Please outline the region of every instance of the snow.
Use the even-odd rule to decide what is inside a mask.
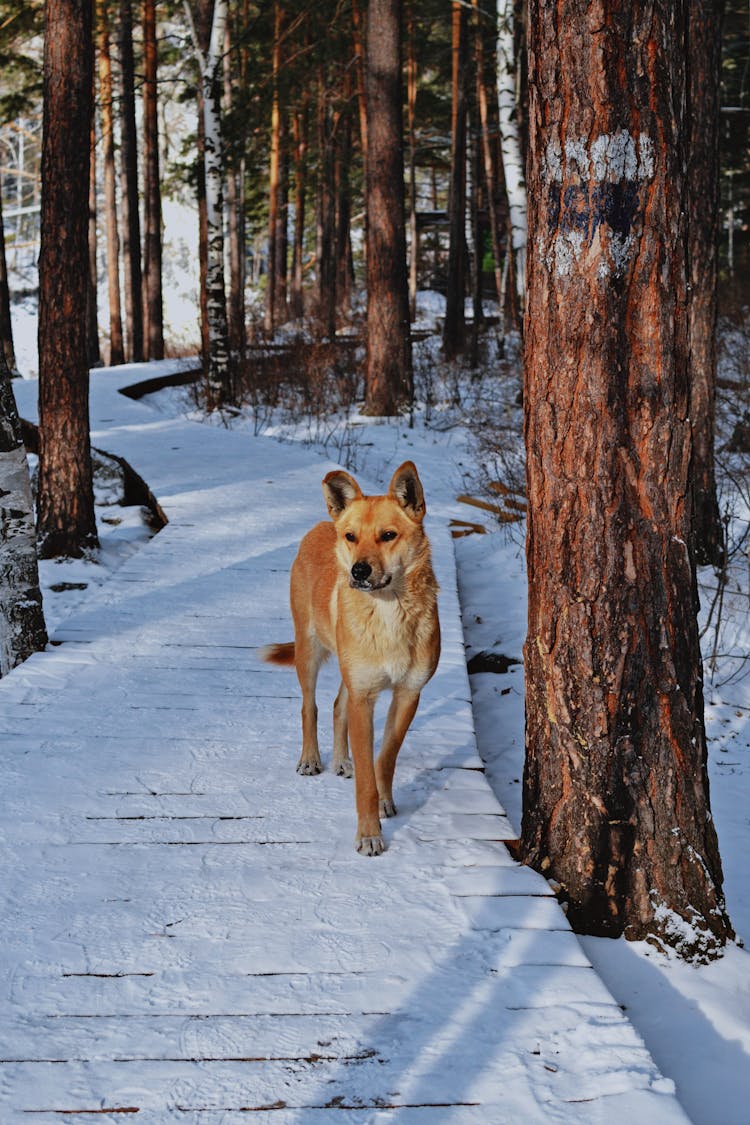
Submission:
[[[390,467],[411,456],[424,479],[440,599],[445,654],[424,698],[396,773],[399,816],[385,824],[388,852],[372,861],[355,853],[352,786],[329,771],[314,779],[296,776],[300,705],[293,676],[258,663],[257,646],[289,638],[287,571],[301,533],[324,512],[319,480],[332,465],[308,445],[200,424],[125,398],[116,389],[154,372],[145,365],[92,375],[92,428],[94,444],[126,457],[157,494],[171,521],[53,629],[52,646],[0,681],[4,743],[2,787],[3,883],[0,1028],[1,1120],[96,1113],[113,1122],[136,1108],[146,1121],[240,1121],[251,1107],[263,1122],[354,1122],[523,1122],[686,1121],[672,1086],[595,972],[542,877],[514,863],[501,843],[516,833],[485,777],[476,747],[448,519],[467,515],[455,502],[468,452],[466,430],[397,427],[360,420],[357,477],[369,491],[388,479]],[[331,666],[322,675],[321,716],[329,713],[338,678]],[[34,383],[17,387],[21,411],[34,416]],[[516,617],[523,589],[517,583],[506,589]]]
[[[244,1121],[239,1104],[289,1102],[259,1118],[307,1125],[335,1121],[430,1123],[686,1120],[702,1125],[744,1125],[750,1100],[750,963],[738,944],[714,964],[695,968],[642,943],[573,937],[539,876],[497,855],[492,819],[514,838],[520,829],[523,752],[523,643],[526,623],[523,523],[498,530],[491,516],[454,502],[476,470],[477,450],[460,417],[433,398],[412,429],[357,417],[328,424],[328,433],[276,419],[239,420],[234,432],[184,421],[190,406],[177,388],[131,404],[115,388],[154,374],[153,364],[94,374],[95,444],[128,457],[166,505],[171,523],[148,545],[140,513],[106,503],[102,553],[81,562],[43,565],[46,610],[56,645],[1,681],[4,860],[2,1058],[51,1057],[58,1046],[87,1062],[58,1064],[0,1062],[0,1121],[12,1121],[22,1098],[79,1106],[141,1105],[140,1120]],[[391,849],[372,862],[354,855],[352,794],[325,774],[301,792],[294,771],[298,734],[296,686],[281,671],[256,669],[246,649],[248,633],[262,626],[264,641],[289,639],[285,580],[297,535],[321,514],[322,445],[370,487],[382,484],[401,460],[414,458],[425,483],[430,525],[444,588],[441,611],[451,653],[425,701],[396,773],[403,814],[386,828]],[[700,574],[711,795],[723,862],[728,909],[738,935],[750,934],[750,887],[745,858],[750,824],[750,696],[747,564],[740,559],[729,577],[716,644],[717,585],[711,570]],[[467,653],[498,652],[512,660],[505,673],[472,675],[473,718],[460,703],[468,698],[455,599],[451,546],[455,548]],[[448,541],[442,527],[453,517],[484,524],[489,533]],[[490,477],[515,466],[510,448],[480,453]],[[431,340],[421,350],[437,388],[443,373]],[[289,1089],[311,1091],[309,1103],[331,1107],[294,1109]],[[33,415],[34,384],[17,387],[24,415]],[[421,297],[423,321],[441,316],[441,300]],[[337,687],[331,673],[323,684],[322,717]],[[49,593],[59,581],[87,583],[87,589]],[[107,1063],[107,1059],[149,1055],[162,1061]],[[271,821],[288,833],[263,837]],[[199,1098],[202,1112],[177,1114]],[[176,1057],[225,1060],[190,1065]],[[435,1106],[440,1099],[484,1104]],[[441,776],[450,773],[448,807]],[[26,354],[17,321],[16,350]],[[205,644],[218,627],[221,644]]]

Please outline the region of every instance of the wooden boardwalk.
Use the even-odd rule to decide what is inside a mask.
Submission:
[[[299,702],[295,676],[259,663],[258,646],[291,638],[287,601],[287,571],[300,536],[322,511],[320,480],[327,466],[308,451],[161,416],[117,393],[118,384],[133,383],[133,369],[92,379],[92,418],[96,445],[127,457],[155,492],[171,522],[55,633],[50,647],[0,682],[0,838],[2,846],[0,1049],[0,1121],[217,1122],[330,1123],[510,1125],[646,1120],[651,1124],[687,1120],[642,1043],[591,968],[543,878],[513,862],[502,842],[513,833],[484,776],[475,745],[450,537],[434,517],[430,529],[441,590],[444,655],[401,756],[395,782],[399,817],[385,824],[388,852],[374,860],[355,854],[352,784],[328,771],[316,778],[298,778]],[[338,679],[332,667],[324,673],[320,711],[323,760],[330,761],[329,709]],[[31,388],[21,387],[21,411],[31,413]]]

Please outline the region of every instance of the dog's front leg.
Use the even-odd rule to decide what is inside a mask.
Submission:
[[[375,765],[375,769],[379,799],[379,809],[381,817],[390,817],[395,815],[397,811],[393,801],[392,786],[396,760],[419,703],[420,693],[395,686],[385,725],[382,748]]]
[[[356,849],[362,854],[371,856],[381,854],[384,848],[378,811],[378,793],[373,760],[373,715],[376,696],[371,693],[356,693],[350,690],[348,707],[349,735],[354,766],[358,827],[355,842]]]

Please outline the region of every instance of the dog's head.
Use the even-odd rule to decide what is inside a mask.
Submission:
[[[370,497],[364,495],[354,478],[344,471],[335,471],[328,474],[323,481],[323,490],[328,510],[336,526],[338,558],[353,588],[372,593],[398,586],[403,575],[420,557],[426,542],[422,525],[426,509],[422,487],[415,465],[410,460],[399,467],[393,475],[387,495]]]

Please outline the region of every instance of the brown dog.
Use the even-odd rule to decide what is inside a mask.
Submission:
[[[318,774],[322,768],[317,739],[316,681],[321,663],[332,652],[338,657],[342,680],[334,706],[333,770],[346,778],[353,773],[347,742],[351,740],[358,818],[356,849],[364,855],[379,855],[384,849],[379,818],[396,815],[391,789],[397,756],[418,705],[421,691],[436,669],[441,648],[437,604],[437,584],[432,568],[429,544],[422,525],[425,509],[423,489],[413,462],[406,462],[394,473],[387,495],[366,497],[350,474],[337,470],[324,477],[323,491],[333,523],[322,522],[305,535],[291,569],[291,605],[295,631],[295,643],[269,646],[262,652],[266,661],[295,666],[303,695],[302,717],[303,745],[297,769],[300,774]],[[373,713],[377,696],[387,687],[393,692],[379,757],[373,762]]]

